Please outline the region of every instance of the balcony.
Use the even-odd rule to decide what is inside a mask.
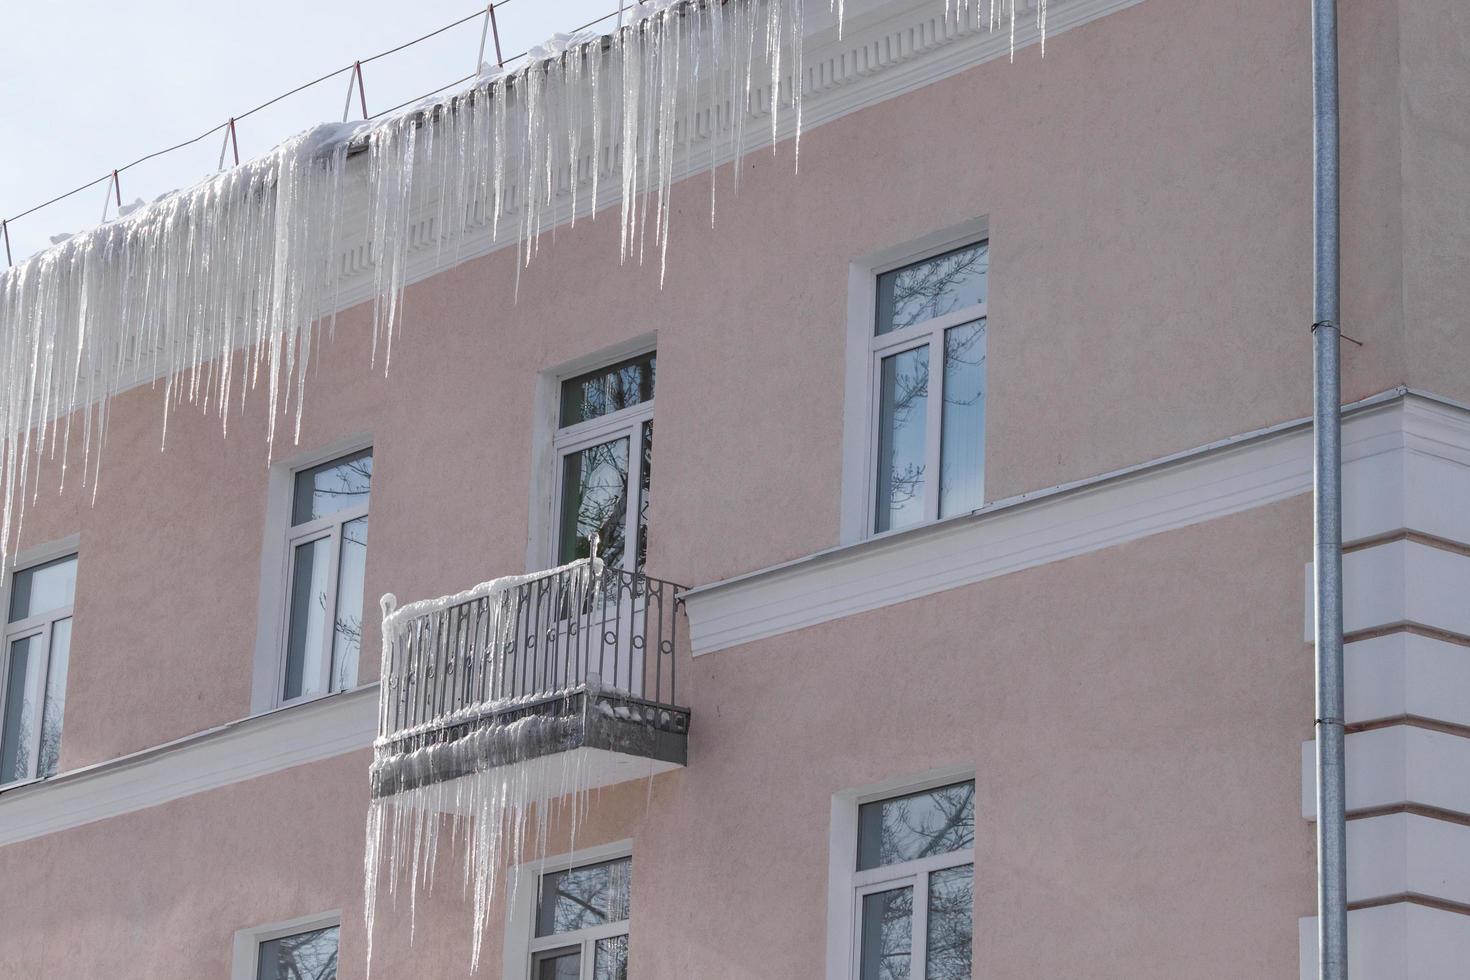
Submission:
[[[392,595],[383,597],[384,654],[378,735],[372,769],[372,792],[376,799],[460,779],[490,769],[527,766],[550,755],[567,753],[562,771],[575,770],[583,787],[612,785],[685,765],[690,712],[676,703],[678,585],[609,567],[594,558],[541,573],[495,580],[460,594],[395,608]]]

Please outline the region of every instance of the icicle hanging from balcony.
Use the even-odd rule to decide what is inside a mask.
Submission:
[[[410,938],[413,934],[418,888],[432,886],[444,814],[452,814],[448,844],[465,849],[463,885],[473,904],[470,972],[478,968],[484,931],[504,867],[544,857],[552,807],[560,800],[575,824],[587,797],[582,756],[570,753],[586,720],[574,712],[537,709],[603,690],[598,660],[578,658],[579,631],[566,625],[580,620],[590,630],[605,600],[621,593],[608,590],[603,561],[592,557],[540,573],[496,579],[455,595],[394,608],[392,596],[384,596],[379,723],[371,774],[374,791],[367,818],[364,886],[367,972],[370,968],[379,891],[395,902],[401,889],[407,891]],[[583,696],[581,711],[591,710],[592,699]],[[534,809],[540,817],[534,827],[528,822]],[[536,843],[526,852],[528,833]]]

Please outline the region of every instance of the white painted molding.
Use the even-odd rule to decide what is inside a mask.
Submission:
[[[888,0],[882,3],[852,4],[841,40],[823,18],[814,19],[804,50],[803,132],[922,87],[987,62],[1010,55],[1009,29],[992,32],[963,27],[947,16],[943,0]],[[459,245],[440,254],[437,244],[437,195],[428,192],[415,195],[408,220],[409,233],[408,282],[420,281],[459,263],[517,243],[518,222],[502,218],[500,240],[492,240],[488,220],[468,233]],[[345,272],[336,294],[339,307],[346,308],[371,298],[373,287],[372,251],[366,238],[366,201],[347,202],[345,227],[360,229],[340,243],[337,267]],[[1137,0],[1049,0],[1048,38],[1055,38],[1069,30],[1141,2]],[[616,172],[607,168],[622,156],[616,138],[607,139],[599,198],[592,207],[590,139],[579,172],[577,218],[617,202],[620,192]],[[709,171],[711,134],[706,126],[695,134],[687,163],[682,150],[676,154],[673,181]],[[543,233],[573,218],[571,182],[565,170],[556,175],[554,193],[542,223]],[[1035,26],[1034,3],[1022,0],[1028,9],[1017,18],[1016,50],[1035,47],[1041,38]],[[753,111],[747,130],[747,151],[770,142],[769,109]],[[794,114],[783,112],[776,138],[783,141],[795,135]],[[756,78],[752,101],[755,106],[769,106],[769,80],[762,86]],[[720,129],[715,165],[729,162],[726,130]],[[515,186],[508,188],[511,200],[519,198]]]
[[[1416,904],[1401,902],[1383,906],[1349,911],[1349,975],[1355,980],[1464,980],[1470,960],[1470,916]],[[1300,980],[1318,980],[1318,967],[1315,917],[1299,919]]]
[[[1470,556],[1412,540],[1396,540],[1343,555],[1344,630],[1349,634],[1406,622],[1470,637]],[[1309,603],[1305,604],[1303,640],[1313,641],[1313,612]],[[1305,566],[1305,595],[1312,595],[1312,564]]]
[[[1470,948],[1470,868],[1470,736],[1470,647],[1399,629],[1346,644],[1345,713],[1349,725],[1402,721],[1348,734],[1346,748],[1348,826],[1348,900],[1354,903],[1385,903],[1349,912],[1349,967],[1356,980],[1444,980],[1466,976]],[[1366,545],[1344,557],[1345,628],[1351,633],[1409,624],[1470,636],[1470,506],[1470,413],[1462,406],[1408,397],[1392,419],[1381,415],[1373,433],[1363,432],[1362,454],[1344,467],[1344,538]],[[1307,820],[1316,819],[1314,742],[1302,745],[1302,809]],[[1315,919],[1303,919],[1300,938],[1302,977],[1317,976]],[[1311,565],[1306,566],[1303,594],[1303,640],[1312,642]]]
[[[1012,47],[1008,28],[992,32],[958,24],[941,0],[853,0],[842,39],[826,18],[814,15],[803,50],[803,132],[1008,55]],[[408,204],[406,285],[419,282],[455,266],[519,243],[521,223],[514,203],[524,196],[513,180],[507,185],[499,238],[492,236],[492,222],[484,215],[449,248],[440,248],[439,189],[421,181]],[[331,265],[340,275],[326,291],[332,300],[316,313],[319,317],[342,311],[374,298],[375,261],[373,243],[368,238],[367,158],[363,153],[348,158],[339,226],[343,228]],[[616,162],[623,158],[618,133],[606,136],[600,161],[592,160],[591,140],[576,167],[564,167],[552,176],[552,195],[541,214],[540,234],[548,233],[574,219],[602,211],[621,199]],[[708,172],[730,162],[728,122],[712,129],[707,123],[712,114],[722,120],[733,119],[728,102],[717,113],[705,113],[706,121],[690,141],[690,153],[683,152],[682,123],[675,138],[680,145],[671,169],[673,182]],[[1048,0],[1048,38],[1142,2],[1142,0]],[[770,145],[769,83],[753,77],[743,153]],[[1041,38],[1035,24],[1036,0],[1020,0],[1026,11],[1016,19],[1015,51],[1036,47]],[[778,143],[796,135],[788,98],[774,135]],[[157,374],[141,363],[123,391],[157,380]],[[597,200],[591,195],[592,166],[601,166]],[[570,172],[579,174],[574,208]],[[787,92],[793,82],[789,73],[780,85]]]
[[[1399,631],[1346,644],[1345,722],[1353,724],[1407,716],[1470,727],[1470,648],[1431,637]]]
[[[1396,813],[1348,821],[1348,903],[1363,903],[1406,894],[1426,896],[1463,906],[1470,906],[1470,826],[1408,813]]]
[[[162,804],[179,798],[372,746],[377,727],[378,685],[374,683],[344,693],[258,715],[110,761],[0,791],[0,846],[10,844]]]
[[[1470,738],[1410,725],[1396,725],[1349,734],[1346,738],[1347,808],[1349,812],[1412,804],[1470,817]],[[1302,775],[1302,815],[1310,821],[1316,818],[1314,740],[1308,740],[1301,745]]]
[[[1344,463],[1344,538],[1348,543],[1369,540],[1409,528],[1443,540],[1470,545],[1470,508],[1463,503],[1470,498],[1470,408],[1440,400],[1406,398],[1397,410],[1359,425],[1357,454]]]
[[[686,592],[693,654],[700,655],[1232,514],[1311,492],[1312,464],[1310,421],[1302,419],[1252,432],[1116,472],[992,503],[966,516],[876,538],[698,588]],[[1470,455],[1470,410],[1423,394],[1396,388],[1345,408],[1343,439],[1349,486],[1354,466],[1377,470],[1401,461],[1407,447],[1430,462]],[[1385,521],[1398,520],[1405,494],[1399,493],[1388,518],[1367,516],[1372,508],[1360,502],[1361,519],[1348,530],[1356,540],[1375,536]]]

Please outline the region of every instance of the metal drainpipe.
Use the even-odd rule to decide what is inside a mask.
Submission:
[[[1314,526],[1316,713],[1316,767],[1319,977],[1323,980],[1347,980],[1346,848],[1341,489],[1340,331],[1339,310],[1339,137],[1336,0],[1312,0],[1313,26],[1314,187]]]

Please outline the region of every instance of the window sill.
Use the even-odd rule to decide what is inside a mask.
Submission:
[[[258,717],[280,711],[298,708],[351,694],[369,685],[362,684],[340,690],[311,695],[304,695],[291,700],[283,701],[254,714],[248,717]],[[377,681],[368,682],[376,686]]]
[[[60,776],[68,774],[64,771],[48,776],[27,778],[0,784],[0,794],[21,790],[30,787],[45,783]]]

